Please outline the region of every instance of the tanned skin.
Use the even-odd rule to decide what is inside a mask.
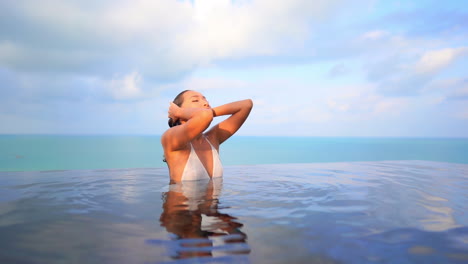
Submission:
[[[253,101],[249,99],[233,102],[212,108],[206,98],[201,93],[194,91],[188,91],[183,94],[183,102],[180,107],[173,103],[170,104],[167,116],[173,120],[180,120],[181,124],[170,128],[161,136],[161,143],[164,149],[164,154],[168,165],[171,182],[177,182],[181,181],[182,174],[191,151],[190,144],[191,143],[197,155],[210,176],[213,169],[213,159],[211,147],[204,137],[206,137],[219,153],[219,146],[225,141],[238,131],[248,117],[253,106]],[[207,130],[209,128],[215,116],[230,116],[225,120]]]

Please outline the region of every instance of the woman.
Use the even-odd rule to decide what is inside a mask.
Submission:
[[[219,157],[219,146],[236,132],[242,125],[249,115],[253,105],[250,99],[229,103],[218,107],[212,108],[206,99],[201,93],[191,90],[187,90],[180,93],[169,106],[168,115],[170,128],[161,136],[161,142],[164,149],[165,159],[168,165],[171,182],[206,179],[221,177],[223,173],[223,169]],[[205,131],[210,125],[215,116],[231,115],[227,119],[214,126],[206,132]]]

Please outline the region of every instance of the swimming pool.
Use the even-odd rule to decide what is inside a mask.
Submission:
[[[379,162],[363,162],[227,166],[222,180],[206,181],[169,185],[167,168],[22,172],[0,172],[0,263],[163,263],[167,262],[200,263],[467,263],[468,256],[468,165],[425,161],[383,161]]]

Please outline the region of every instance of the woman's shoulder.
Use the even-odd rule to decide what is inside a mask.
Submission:
[[[179,130],[183,129],[183,124],[175,126],[174,126],[167,129],[161,136],[161,141],[171,139],[175,137],[179,137],[176,135],[180,135],[180,133],[183,132]]]
[[[160,141],[164,148],[170,147],[172,145],[180,145],[181,141],[180,143],[178,139],[177,141],[177,133],[174,133],[176,129],[176,127],[172,127],[168,129],[161,135]]]
[[[171,128],[168,129],[161,135],[160,140],[163,145],[165,145],[165,144],[167,141],[171,136],[170,134],[172,133],[169,132]]]

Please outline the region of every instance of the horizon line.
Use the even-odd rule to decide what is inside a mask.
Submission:
[[[445,136],[423,135],[412,136],[390,135],[358,135],[360,136],[352,135],[348,136],[344,135],[333,135],[329,136],[321,135],[235,135],[235,137],[273,137],[296,138],[414,138],[437,139],[468,139],[468,136]],[[143,133],[139,134],[125,133],[0,133],[0,136],[152,136],[159,137],[163,134],[155,134]]]

